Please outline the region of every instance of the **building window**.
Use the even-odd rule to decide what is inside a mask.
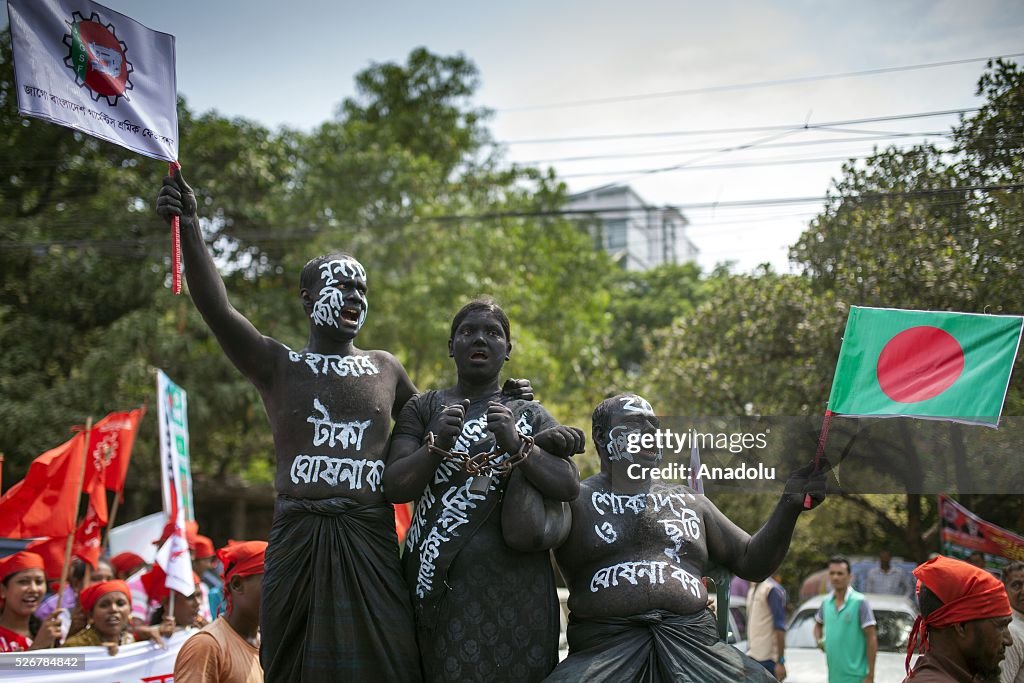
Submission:
[[[626,220],[609,220],[605,221],[606,248],[609,250],[615,250],[624,249],[627,244],[627,227]]]

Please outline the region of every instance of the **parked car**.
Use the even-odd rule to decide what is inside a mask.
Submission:
[[[910,633],[918,613],[916,605],[905,597],[892,595],[870,594],[865,596],[871,607],[877,624],[878,650],[875,669],[875,683],[898,683],[905,678],[905,655]],[[826,596],[819,595],[809,599],[799,606],[790,620],[786,636],[786,656],[787,683],[826,683],[828,678],[825,654],[818,649],[814,635],[815,615]]]

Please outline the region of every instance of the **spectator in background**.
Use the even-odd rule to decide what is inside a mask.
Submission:
[[[188,537],[189,546],[192,558],[192,565],[194,573],[200,577],[199,615],[200,625],[204,626],[212,621],[214,615],[211,610],[208,584],[201,580],[205,573],[213,567],[216,561],[214,544],[209,537],[196,533]]]
[[[16,652],[54,647],[60,636],[60,621],[55,615],[43,622],[33,636],[31,625],[33,614],[45,594],[46,583],[43,558],[34,553],[22,551],[0,559],[0,652]]]
[[[780,681],[784,680],[786,676],[784,651],[785,653],[786,611],[787,594],[781,583],[781,574],[777,571],[765,581],[754,585],[747,595],[747,615],[748,655],[757,661]]]
[[[1012,642],[1008,628],[1011,620],[1011,606],[1005,589],[998,579],[986,571],[961,561],[939,556],[915,568],[921,614],[916,621],[908,643],[906,665],[908,670],[912,655],[920,643],[925,654],[918,658],[913,669],[904,680],[914,683],[972,682],[983,683],[998,683],[1000,673],[999,662]]]
[[[829,578],[834,590],[824,600],[815,617],[814,636],[826,655],[829,683],[874,683],[874,675],[877,646],[876,622],[872,611],[864,596],[850,586],[852,577],[850,563],[844,556],[834,556],[828,562]]]
[[[131,607],[130,589],[123,580],[111,580],[89,585],[80,592],[80,606],[88,621],[87,626],[64,643],[64,647],[89,646],[102,646],[107,648],[110,655],[116,655],[120,646],[134,643],[134,638],[129,631]]]
[[[231,544],[217,552],[223,568],[223,579],[227,593],[226,612],[185,642],[175,662],[174,679],[177,683],[260,683],[264,680],[259,658],[259,613],[266,541],[252,541]]]
[[[199,588],[200,580],[198,576],[193,573],[195,588],[191,596],[184,596],[178,591],[167,588],[165,584],[166,575],[159,565],[154,565],[153,569],[142,577],[150,600],[156,602],[159,606],[152,615],[150,621],[150,626],[159,626],[161,635],[171,635],[165,630],[169,624],[171,632],[188,628],[196,627],[199,611],[200,592]],[[170,599],[172,592],[174,596],[173,610],[170,604]]]
[[[128,552],[123,552],[111,557],[110,564],[114,571],[116,579],[127,581],[132,576],[138,572],[147,568],[148,565],[142,557],[134,553]]]
[[[873,568],[868,571],[863,583],[863,592],[867,593],[901,595],[913,598],[915,591],[915,583],[911,574],[900,567],[895,567],[891,565],[892,556],[890,550],[882,549],[879,553],[879,566]]]
[[[1008,596],[1012,612],[1012,619],[1009,629],[1014,643],[1006,649],[1005,657],[1001,665],[1001,683],[1024,683],[1024,562],[1016,561],[1006,566],[1003,570],[1003,584]]]

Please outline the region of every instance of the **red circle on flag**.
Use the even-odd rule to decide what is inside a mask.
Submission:
[[[98,94],[106,96],[118,96],[124,94],[128,77],[127,61],[124,50],[117,38],[105,26],[90,20],[79,22],[79,29],[89,62],[85,82],[88,87]]]
[[[955,338],[944,330],[930,326],[917,326],[902,331],[889,340],[879,355],[877,365],[877,377],[882,391],[892,400],[903,403],[915,403],[938,396],[952,385],[962,373],[965,363],[963,350]]]

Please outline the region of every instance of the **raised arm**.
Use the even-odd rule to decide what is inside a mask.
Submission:
[[[182,252],[189,292],[198,310],[232,363],[251,381],[258,386],[265,386],[271,377],[272,365],[269,361],[277,342],[264,336],[230,304],[223,281],[206,246],[200,229],[195,194],[177,169],[172,176],[165,177],[157,201],[156,212],[170,222],[172,216],[180,216]]]
[[[787,482],[785,491],[769,518],[752,537],[734,524],[707,499],[704,517],[710,559],[727,568],[741,578],[752,581],[761,581],[768,577],[782,562],[788,550],[797,518],[802,511],[805,494],[810,494],[813,508],[821,503],[825,496],[825,467],[812,474],[813,466],[808,465],[794,472]]]

